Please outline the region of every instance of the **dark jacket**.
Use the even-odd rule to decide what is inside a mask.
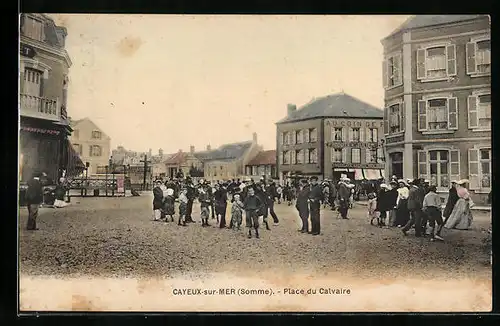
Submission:
[[[153,210],[161,209],[163,205],[163,190],[159,187],[158,186],[153,188],[153,197],[154,195],[153,202]]]
[[[244,203],[244,207],[245,211],[260,211],[263,205],[263,204],[260,198],[256,195],[252,196],[247,196],[245,199]]]
[[[227,192],[225,189],[221,188],[220,188],[214,192],[214,201],[216,205],[223,205],[227,204]]]
[[[33,178],[26,183],[28,187],[25,194],[26,203],[29,205],[32,204],[41,204],[43,201],[43,189],[42,184],[40,181]]]
[[[309,198],[311,207],[319,207],[320,204],[323,199],[323,194],[321,186],[318,184],[311,186],[310,191],[308,197]]]
[[[62,201],[64,200],[64,196],[66,192],[66,189],[63,184],[59,184],[56,186],[55,193],[55,198]]]
[[[341,199],[348,201],[351,195],[351,189],[350,189],[343,183],[342,182],[339,186],[338,193],[338,198]]]
[[[385,189],[381,188],[378,193],[377,195],[376,208],[375,210],[379,212],[384,212],[388,211],[388,193]]]
[[[459,198],[455,187],[451,187],[449,191],[449,195],[448,196],[446,205],[443,212],[443,217],[447,218],[448,217],[451,215],[451,211],[452,212],[455,205]]]
[[[398,196],[399,195],[396,187],[386,192],[387,200],[387,211],[393,210],[396,205]]]
[[[299,212],[304,213],[309,211],[308,203],[310,189],[309,186],[304,186],[302,190],[299,190],[295,206]]]
[[[423,190],[417,187],[413,186],[411,186],[409,190],[409,194],[407,203],[408,209],[409,211],[413,211],[422,209],[423,199]]]

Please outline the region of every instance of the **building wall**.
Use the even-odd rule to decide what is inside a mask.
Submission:
[[[303,174],[323,175],[322,162],[323,153],[322,134],[322,119],[314,119],[310,120],[300,121],[281,124],[277,124],[277,173],[280,178],[282,178],[284,174],[292,172],[299,172]],[[289,164],[284,164],[280,157],[285,151],[300,150],[308,150],[313,148],[317,150],[317,163]],[[301,144],[297,144],[294,142],[288,145],[283,142],[283,133],[289,132],[293,133],[298,130],[303,130],[310,129],[315,127],[317,135],[315,142],[304,142]]]
[[[334,178],[334,167],[354,169],[383,169],[384,167],[383,136],[383,119],[352,119],[337,118],[333,119],[325,119],[324,124],[324,138],[325,142],[324,157],[324,174],[326,178]],[[341,128],[345,139],[339,141],[334,139],[335,128]],[[360,162],[352,162],[352,149],[359,149],[360,157]],[[353,140],[351,128],[360,128],[360,137],[359,141]],[[334,162],[334,149],[342,151],[342,162]],[[376,156],[373,155],[375,162],[367,161],[367,152],[370,148],[376,151]],[[376,129],[376,142],[372,142],[370,137],[371,129]]]
[[[89,162],[89,168],[88,172],[89,176],[97,173],[97,166],[105,166],[109,164],[110,154],[111,151],[110,146],[110,139],[102,130],[98,129],[96,125],[86,118],[77,124],[73,126],[73,134],[71,135],[70,140],[76,150],[80,155],[82,162]],[[95,145],[101,147],[101,156],[91,156],[90,153],[91,146]],[[101,139],[96,139],[92,138],[92,131],[101,131]]]
[[[487,177],[486,173],[477,175],[471,167],[477,162],[469,160],[469,155],[478,154],[477,150],[491,148],[491,131],[468,127],[471,121],[476,121],[469,110],[469,97],[490,92],[491,74],[467,74],[467,44],[483,37],[489,38],[490,23],[488,17],[470,22],[457,23],[439,27],[432,27],[405,32],[401,38],[403,59],[402,64],[404,93],[396,93],[390,88],[385,88],[385,98],[386,108],[400,102],[404,115],[403,132],[386,134],[387,169],[386,175],[392,170],[391,153],[399,152],[403,154],[403,163],[405,167],[405,178],[421,177],[432,179],[430,171],[423,166],[429,167],[429,161],[422,163],[420,158],[430,159],[429,150],[444,150],[448,152],[447,172],[446,179],[469,179],[473,200],[477,203],[484,203],[492,187],[484,187],[481,177]],[[441,79],[430,80],[416,75],[419,68],[417,56],[422,50],[434,46],[445,46],[452,55],[447,57],[447,74]],[[456,118],[447,114],[448,126],[441,130],[423,130],[423,119],[419,119],[419,105],[432,98],[440,98],[447,99],[447,113],[456,111]],[[387,47],[390,42],[395,43],[399,40],[384,40],[383,44]],[[455,70],[448,67],[455,57]],[[441,190],[444,197],[448,191],[443,186]],[[484,164],[486,170],[488,163],[487,159],[477,165]],[[389,53],[386,48],[383,53]]]

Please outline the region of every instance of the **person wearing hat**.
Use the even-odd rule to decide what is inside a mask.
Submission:
[[[387,212],[390,211],[390,205],[388,195],[388,189],[387,184],[383,183],[381,184],[380,185],[380,189],[377,195],[377,202],[376,211],[380,213],[379,223],[378,227],[385,227],[386,225]]]
[[[298,211],[302,226],[299,232],[303,233],[307,233],[309,229],[308,221],[309,217],[309,205],[308,203],[310,188],[307,180],[301,179],[299,189],[295,206]]]
[[[277,215],[274,210],[274,202],[276,197],[278,196],[276,187],[274,182],[272,179],[268,179],[270,180],[267,180],[267,185],[264,184],[264,189],[266,197],[267,203],[266,207],[267,205],[266,211],[264,215],[264,217],[267,222],[268,213],[273,219],[274,226],[279,225],[279,219]]]
[[[198,200],[200,204],[200,212],[202,223],[202,227],[209,226],[208,220],[210,216],[210,212],[209,207],[211,204],[211,200],[209,194],[210,188],[206,187],[203,179],[201,179],[199,183],[200,184],[198,188]]]
[[[456,187],[457,191],[458,199],[448,219],[444,225],[445,228],[450,229],[454,229],[465,230],[469,229],[472,223],[473,218],[471,208],[474,204],[466,187],[469,181],[465,179],[463,179],[456,182]]]
[[[398,227],[402,227],[402,226],[406,225],[410,218],[408,209],[407,204],[409,193],[408,185],[404,179],[398,180],[399,186],[397,190],[398,192],[398,196],[396,204],[397,208],[396,209],[396,219],[394,225]]]
[[[28,209],[28,213],[27,230],[38,230],[36,223],[38,215],[39,206],[43,201],[43,187],[40,179],[41,173],[34,173],[33,177],[28,181],[27,185],[28,187],[26,191],[25,196],[26,204]]]
[[[226,220],[227,202],[228,196],[227,191],[223,185],[221,184],[216,184],[215,187],[215,192],[213,196],[214,200],[215,210],[215,215],[217,216],[217,220],[219,223],[219,217],[220,219],[219,228],[225,228],[226,226]]]
[[[187,194],[186,194],[188,201],[186,207],[185,221],[188,223],[194,223],[194,221],[192,218],[192,210],[197,191],[190,176],[189,175],[186,179],[185,186],[186,186]]]
[[[163,200],[163,191],[161,188],[162,182],[159,180],[155,180],[155,185],[153,189],[153,220],[156,221],[160,221],[162,216]]]
[[[348,178],[346,177],[342,177],[339,182],[338,197],[339,203],[339,207],[338,209],[342,219],[348,219],[349,201],[351,194],[351,190],[348,185],[347,182],[348,182]]]
[[[389,217],[389,223],[388,225],[392,227],[395,226],[396,214],[397,203],[398,197],[398,185],[397,180],[391,180],[389,186],[389,188],[386,194],[388,203],[388,205],[389,211],[388,209]]]
[[[178,225],[181,226],[186,226],[186,214],[188,201],[187,192],[187,188],[181,188],[179,194],[179,216]]]
[[[311,235],[319,235],[321,227],[320,226],[320,212],[321,202],[323,198],[322,195],[322,191],[320,186],[318,183],[318,177],[314,176],[310,177],[311,183],[311,189],[308,197],[309,199],[309,207],[311,219]]]
[[[456,186],[457,182],[457,180],[451,180],[451,185],[445,207],[443,211],[443,216],[444,220],[443,224],[438,227],[437,234],[438,235],[440,236],[443,227],[447,222],[459,198],[457,192]]]
[[[415,237],[422,237],[422,216],[423,192],[419,187],[419,179],[415,179],[411,182],[410,186],[407,205],[410,213],[410,219],[405,226],[401,230],[406,237],[408,230],[415,224]]]
[[[441,210],[441,201],[440,197],[437,193],[437,189],[435,185],[431,185],[429,188],[429,192],[425,195],[423,203],[423,212],[427,217],[429,224],[431,228],[431,241],[439,240],[443,240],[439,234],[435,234],[435,228],[436,224],[439,226],[443,225],[442,215]]]

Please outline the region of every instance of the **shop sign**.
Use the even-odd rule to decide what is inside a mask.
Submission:
[[[378,143],[372,142],[355,142],[331,141],[332,142],[328,142],[325,144],[329,147],[340,148],[348,147],[359,148],[363,148],[376,149],[382,146]]]
[[[391,144],[395,143],[402,142],[404,141],[404,137],[405,136],[402,135],[398,136],[391,137],[386,136],[385,141],[386,144]]]
[[[44,134],[59,135],[60,133],[60,131],[48,129],[38,128],[31,127],[27,127],[23,126],[22,128],[21,126],[21,130],[29,132],[32,132]]]
[[[384,164],[374,163],[361,163],[357,164],[353,163],[332,163],[332,167],[335,168],[357,169],[384,169]]]
[[[356,127],[377,128],[382,127],[383,129],[383,121],[375,121],[371,120],[371,121],[356,119],[351,120],[343,119],[330,119],[326,121],[327,125],[331,125],[333,127]]]

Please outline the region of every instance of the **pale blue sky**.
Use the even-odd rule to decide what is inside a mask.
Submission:
[[[314,98],[343,91],[379,107],[383,106],[383,92],[381,78],[382,47],[380,41],[409,17],[404,16],[201,16],[138,15],[52,15],[57,23],[67,27],[68,34],[66,47],[73,62],[70,72],[68,113],[75,119],[90,117],[112,138],[112,149],[121,144],[129,149],[141,151],[152,148],[154,153],[161,147],[167,154],[193,145],[199,150],[210,144],[215,147],[224,143],[249,140],[253,131],[258,133],[259,141],[267,150],[275,147],[275,122],[285,116],[287,103],[295,103],[299,107]]]

